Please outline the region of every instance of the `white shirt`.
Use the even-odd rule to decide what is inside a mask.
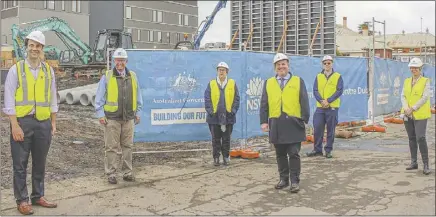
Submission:
[[[217,82],[221,87],[223,89],[227,83],[227,75],[225,79],[221,84],[221,79],[220,81],[219,77],[216,78]]]

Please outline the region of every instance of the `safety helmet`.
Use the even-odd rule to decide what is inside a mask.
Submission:
[[[40,31],[36,30],[37,31],[33,31],[26,36],[26,39],[29,39],[37,42],[43,45],[45,45],[45,38],[44,34]]]
[[[229,66],[224,62],[220,62],[217,66],[217,68],[222,67],[227,69],[228,70],[229,70]]]
[[[408,65],[408,67],[422,67],[423,65],[422,60],[416,57],[414,58],[412,58]]]
[[[326,61],[327,60],[333,61],[333,58],[329,55],[327,55],[323,57],[322,62]]]
[[[128,57],[127,53],[123,48],[119,48],[114,51],[116,52],[114,52],[112,57],[115,58],[120,58],[127,59]]]
[[[274,57],[273,63],[275,64],[277,62],[283,60],[288,60],[289,62],[289,60],[288,56],[282,53],[277,53]]]

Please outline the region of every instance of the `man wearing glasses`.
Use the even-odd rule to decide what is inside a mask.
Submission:
[[[323,57],[322,61],[323,65],[323,69],[317,76],[314,82],[313,91],[316,101],[317,108],[314,114],[313,122],[314,130],[314,150],[306,154],[308,157],[321,156],[323,155],[322,146],[325,128],[327,124],[327,143],[324,149],[326,158],[332,158],[331,152],[333,148],[333,144],[335,135],[335,129],[338,122],[338,112],[340,105],[340,97],[343,92],[343,81],[341,75],[333,70],[333,58],[328,55]]]

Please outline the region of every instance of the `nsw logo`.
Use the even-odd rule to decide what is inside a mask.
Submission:
[[[264,80],[259,77],[256,77],[251,79],[247,85],[247,92],[246,90],[247,98],[247,110],[248,114],[259,114],[260,103],[263,90]]]

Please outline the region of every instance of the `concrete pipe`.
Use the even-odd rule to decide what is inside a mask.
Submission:
[[[80,98],[80,102],[82,105],[87,106],[91,104],[92,104],[93,96],[95,96],[95,93],[96,89],[87,89],[89,90],[81,94]]]
[[[90,90],[88,89],[83,89],[81,90],[71,91],[66,94],[66,102],[71,105],[76,104],[79,102],[80,102],[80,98],[82,94]]]
[[[66,96],[68,92],[70,92],[78,90],[82,90],[92,88],[96,88],[98,87],[98,83],[94,83],[96,84],[93,84],[82,86],[77,87],[63,90],[59,91],[58,92],[58,103],[62,103],[66,102]]]
[[[93,94],[91,102],[92,106],[96,107],[95,106],[95,98],[96,96],[97,95]]]

